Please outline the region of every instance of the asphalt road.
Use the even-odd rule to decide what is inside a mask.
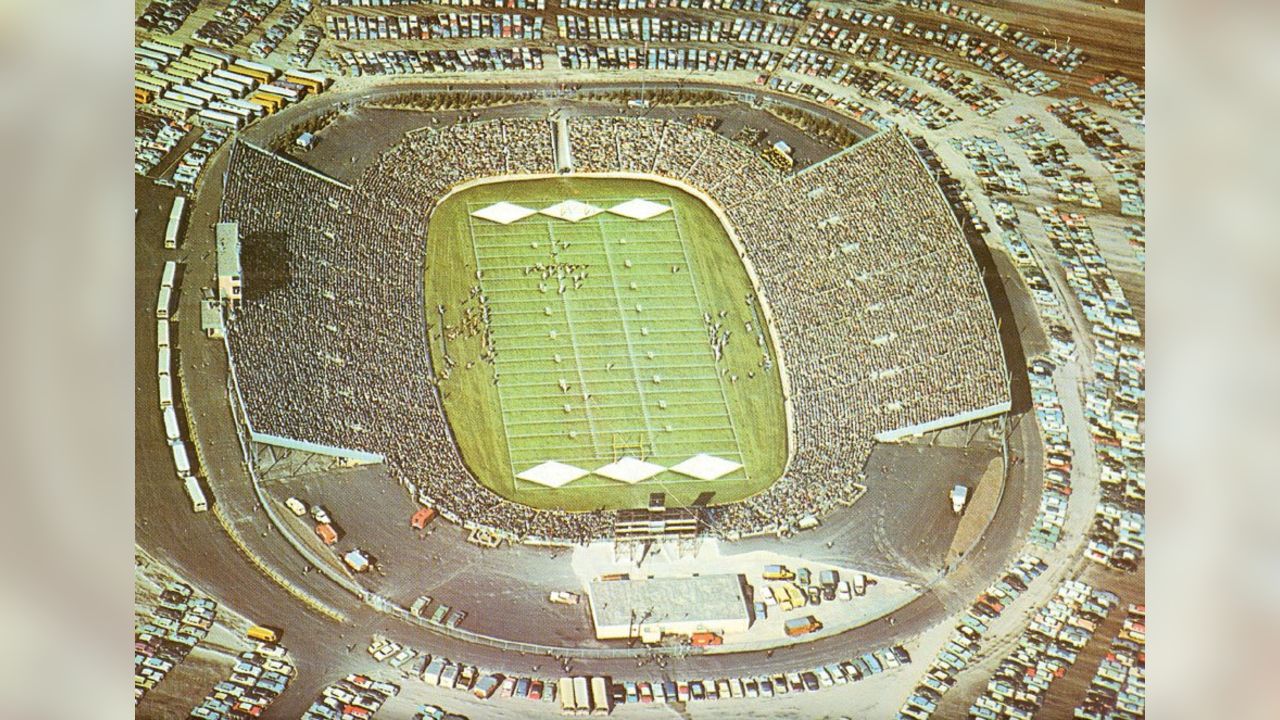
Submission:
[[[205,186],[191,209],[187,240],[177,252],[160,249],[171,191],[138,181],[137,292],[137,542],[205,592],[251,618],[287,629],[285,643],[297,657],[298,677],[270,713],[272,717],[296,717],[326,683],[360,665],[346,648],[376,632],[490,669],[526,674],[548,658],[521,656],[428,633],[370,609],[317,572],[303,572],[307,564],[266,519],[250,489],[227,401],[224,346],[204,337],[198,329],[198,290],[213,280],[212,231],[226,151],[218,152],[204,176]],[[532,629],[548,640],[545,614],[525,608],[526,599],[565,577],[549,550],[480,551],[460,541],[458,529],[441,525],[426,539],[405,535],[404,519],[413,505],[400,488],[372,473],[358,476],[359,486],[324,500],[351,535],[380,553],[389,573],[370,580],[377,590],[402,603],[425,590],[471,612],[463,626],[485,631],[526,634]],[[677,676],[724,675],[792,670],[908,639],[969,603],[1016,551],[1037,501],[1039,469],[1020,464],[1015,469],[992,526],[961,567],[935,583],[918,599],[885,618],[834,637],[764,653],[698,656],[671,661],[665,671]],[[336,623],[306,606],[246,561],[211,514],[193,514],[172,469],[159,418],[154,359],[154,298],[163,259],[184,259],[176,340],[193,404],[187,411],[194,420],[214,499],[263,563],[317,602],[347,616],[346,623]],[[884,495],[836,515],[820,528],[788,541],[787,550],[803,557],[841,559],[899,554],[901,567],[915,566],[911,578],[931,582],[926,569],[947,535],[942,474],[928,477],[920,465],[917,487],[938,499],[925,514],[889,511],[906,500],[887,478],[869,477],[869,491]],[[637,669],[635,660],[576,661],[574,670],[622,677],[654,677],[654,668]],[[1033,421],[1016,423],[1012,443],[1022,457],[1035,458],[1039,438]],[[888,449],[887,467],[917,468],[909,448]],[[925,527],[934,535],[919,550],[901,542],[900,533]],[[299,479],[306,492],[321,492],[330,479]],[[742,550],[777,543],[773,538],[743,541]],[[951,455],[956,463],[977,462],[981,453]],[[580,617],[566,625],[570,637],[584,624]],[[414,556],[427,565],[425,571],[411,565]]]

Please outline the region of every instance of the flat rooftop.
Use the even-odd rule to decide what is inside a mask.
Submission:
[[[750,622],[741,576],[734,574],[700,575],[702,576],[600,581],[590,582],[590,599],[596,626],[628,626],[632,624],[667,626],[687,623],[715,625],[736,622]]]

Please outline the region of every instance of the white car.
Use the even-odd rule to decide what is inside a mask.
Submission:
[[[330,517],[325,508],[319,505],[316,505],[311,507],[311,516],[317,523],[328,524],[332,522]]]
[[[290,497],[285,500],[285,506],[298,517],[304,517],[307,513],[307,505],[295,497]]]

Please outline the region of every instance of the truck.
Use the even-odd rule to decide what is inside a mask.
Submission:
[[[838,572],[834,570],[822,570],[819,574],[819,585],[824,589],[830,589],[834,590],[839,580]]]
[[[333,526],[327,523],[320,523],[315,526],[315,531],[317,535],[325,545],[330,546],[334,545],[338,539],[338,535]]]
[[[784,630],[787,636],[792,637],[796,637],[811,633],[821,629],[823,626],[817,619],[812,616],[788,619],[784,625]]]
[[[357,548],[350,551],[343,556],[343,560],[348,567],[353,571],[357,573],[362,573],[368,571],[371,565],[369,557],[363,552]]]
[[[962,513],[967,503],[969,495],[969,490],[966,486],[957,484],[952,489],[950,493],[950,498],[953,512],[958,515]]]
[[[424,529],[429,522],[435,517],[435,509],[427,507],[422,507],[410,518],[410,524],[412,528],[419,530]]]
[[[865,595],[867,584],[867,579],[864,573],[856,573],[853,578],[853,587],[855,595],[860,596]]]
[[[569,605],[575,605],[579,603],[580,597],[578,594],[566,591],[553,591],[549,593],[549,601],[553,603]]]
[[[198,480],[194,477],[187,475],[184,479],[184,488],[192,505],[193,512],[205,512],[208,508],[207,500],[199,484]]]
[[[795,574],[789,570],[785,565],[767,565],[764,567],[763,578],[766,580],[791,580],[795,578]]]
[[[472,691],[473,695],[480,699],[486,700],[494,694],[500,684],[499,677],[494,675],[485,675],[477,681]]]
[[[247,638],[266,643],[278,643],[281,634],[279,630],[265,626],[255,625],[250,627],[246,634]]]

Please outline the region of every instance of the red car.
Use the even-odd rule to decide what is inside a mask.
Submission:
[[[540,680],[533,680],[529,688],[528,697],[533,700],[537,700],[541,699],[543,690],[543,682]]]

